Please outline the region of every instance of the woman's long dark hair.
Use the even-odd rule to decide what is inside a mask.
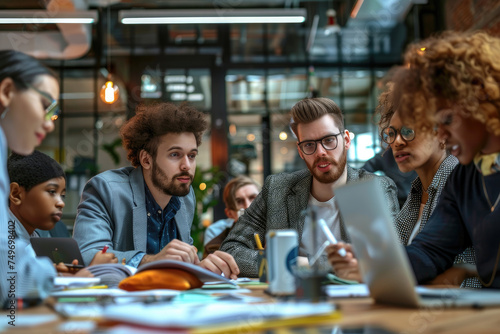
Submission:
[[[34,84],[38,76],[43,75],[49,75],[55,78],[57,78],[54,72],[42,64],[36,59],[19,51],[11,50],[2,50],[0,53],[0,82],[7,78],[11,78],[18,89],[23,90],[28,88],[28,85]]]

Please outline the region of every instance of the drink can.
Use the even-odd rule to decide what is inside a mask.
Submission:
[[[291,295],[295,293],[295,279],[293,271],[297,263],[298,249],[298,233],[294,230],[269,230],[266,235],[266,253],[268,268],[268,272],[269,292],[274,295]]]

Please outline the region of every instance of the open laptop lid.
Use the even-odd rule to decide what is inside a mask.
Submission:
[[[415,291],[416,281],[405,250],[399,242],[393,223],[393,219],[389,211],[389,207],[385,200],[385,196],[377,178],[373,178],[365,181],[354,182],[335,189],[335,199],[345,223],[347,231],[351,239],[355,254],[358,259],[361,272],[364,282],[368,285],[371,295],[377,302],[395,304],[403,306],[415,307],[419,306],[419,298]]]
[[[369,288],[371,296],[378,302],[410,307],[477,307],[496,306],[500,305],[500,291],[488,289],[481,290],[467,289],[420,289],[420,296],[415,289],[416,280],[404,247],[399,242],[383,191],[377,179],[372,179],[349,184],[335,189],[335,199],[345,222],[347,231],[351,239],[359,263],[362,276]]]
[[[44,256],[48,257],[55,263],[71,263],[75,259],[77,259],[79,264],[83,264],[83,261],[80,250],[76,241],[72,238],[53,237],[45,238],[31,238],[30,240],[33,248],[37,256]]]

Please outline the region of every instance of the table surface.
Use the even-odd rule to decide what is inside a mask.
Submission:
[[[385,305],[375,304],[371,298],[351,298],[349,299],[331,299],[337,306],[340,311],[340,318],[321,326],[322,330],[314,331],[320,327],[308,327],[306,332],[329,333],[337,326],[344,328],[350,328],[370,326],[383,328],[391,332],[400,333],[466,334],[475,333],[500,333],[500,307],[480,309],[465,308],[457,309],[413,309],[396,307]],[[63,320],[58,321],[38,326],[35,333],[62,333],[56,330]],[[53,314],[52,310],[44,305],[18,312],[21,316],[35,314]],[[34,328],[7,328],[6,333],[15,333],[20,334],[33,333]],[[268,301],[278,300],[266,295],[262,289],[253,289],[251,295],[259,297],[265,297]],[[297,331],[289,330],[277,330],[276,333],[305,333],[303,328]],[[360,333],[375,333],[368,330]],[[250,330],[244,333],[252,333]],[[83,333],[80,331],[72,333]]]

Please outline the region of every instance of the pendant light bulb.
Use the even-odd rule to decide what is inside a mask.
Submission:
[[[102,86],[100,93],[100,96],[102,101],[107,104],[112,104],[118,100],[119,94],[119,88],[113,81],[109,80]]]

